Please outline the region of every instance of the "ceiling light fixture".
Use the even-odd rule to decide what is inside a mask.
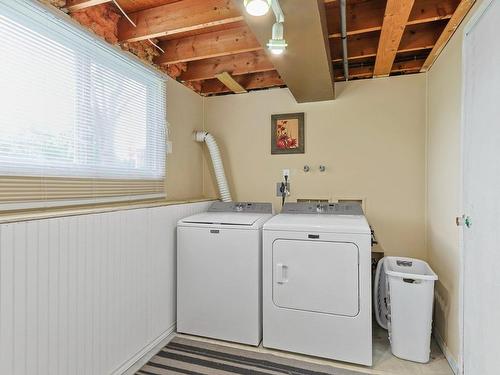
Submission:
[[[271,53],[275,55],[279,55],[283,54],[287,46],[287,44],[283,37],[283,23],[277,21],[272,28],[272,37],[267,44],[267,46]]]
[[[271,6],[271,1],[273,0],[244,0],[244,5],[248,13],[253,16],[262,16],[266,14],[269,10]]]
[[[272,37],[267,44],[267,46],[270,52],[275,55],[280,55],[284,53],[288,45],[284,37],[284,28],[283,24],[285,20],[284,14],[278,0],[244,0],[244,5],[248,14],[255,16],[262,16],[266,14],[271,6],[274,13],[276,20],[272,28]]]

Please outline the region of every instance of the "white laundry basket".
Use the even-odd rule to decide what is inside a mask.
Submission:
[[[430,355],[430,341],[432,326],[432,318],[434,294],[434,283],[438,278],[427,263],[417,259],[397,257],[386,257],[379,261],[376,273],[374,293],[375,313],[377,321],[383,328],[388,329],[392,353],[399,358],[422,363],[428,363]]]

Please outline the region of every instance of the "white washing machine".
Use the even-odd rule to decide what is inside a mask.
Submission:
[[[231,203],[215,202],[207,212],[188,217],[179,221],[177,231],[177,332],[258,346],[262,341],[262,225],[272,217],[272,205],[268,203]]]
[[[293,352],[371,366],[372,362],[371,264],[371,231],[359,204],[331,204],[287,203],[280,214],[266,222],[263,229],[263,346]]]

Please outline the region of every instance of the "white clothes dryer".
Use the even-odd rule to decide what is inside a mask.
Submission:
[[[275,216],[265,223],[263,229],[263,346],[293,352],[371,366],[372,362],[371,257],[371,230],[359,204],[332,204],[286,203],[281,214]]]

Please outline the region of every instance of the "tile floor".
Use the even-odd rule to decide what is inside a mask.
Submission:
[[[399,359],[391,354],[387,336],[387,332],[377,326],[374,330],[373,339],[374,364],[371,368],[355,365],[296,354],[263,348],[262,345],[258,347],[252,347],[244,345],[180,334],[178,336],[206,342],[260,352],[271,353],[277,355],[325,365],[329,365],[340,368],[351,369],[368,374],[379,375],[454,375],[445,357],[433,339],[431,349],[431,359],[429,363],[425,364],[416,363]]]

